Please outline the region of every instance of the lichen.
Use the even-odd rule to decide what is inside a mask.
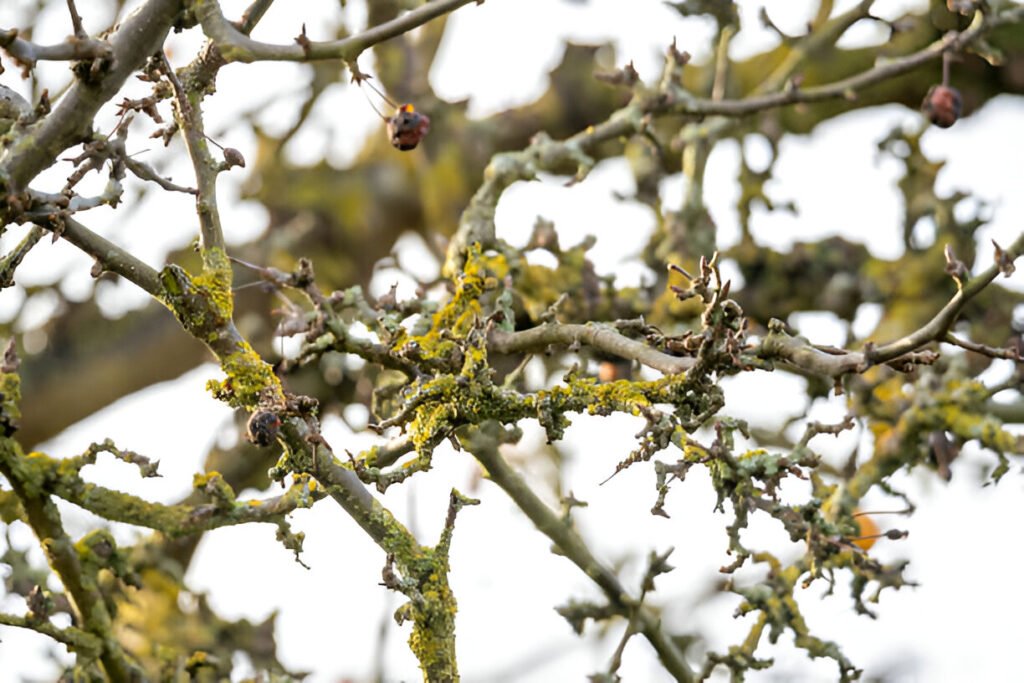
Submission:
[[[412,354],[425,361],[436,359],[446,361],[458,356],[459,339],[464,339],[474,328],[482,316],[481,295],[497,286],[496,277],[501,277],[508,272],[508,266],[503,256],[482,254],[479,245],[473,244],[466,254],[467,261],[464,268],[455,281],[455,290],[450,300],[433,315],[430,327],[423,335],[402,335],[396,339],[393,347],[396,352]]]
[[[230,259],[223,248],[215,247],[203,249],[203,269],[201,273],[193,278],[193,284],[201,290],[209,292],[212,305],[221,319],[230,320],[233,314],[233,305],[232,280],[233,276]]]
[[[223,380],[210,380],[207,384],[207,389],[217,398],[236,408],[254,409],[269,396],[272,402],[283,403],[283,389],[271,366],[260,357],[247,342],[241,340],[236,343],[236,351],[221,357],[221,367],[227,377]]]
[[[455,649],[455,618],[458,605],[447,581],[448,567],[447,557],[434,559],[437,565],[436,571],[428,573],[418,589],[423,601],[419,604],[415,601],[408,603],[411,607],[409,611],[414,624],[408,642],[411,649],[419,662],[425,681],[455,682],[459,680]]]
[[[15,432],[19,426],[21,417],[20,404],[21,397],[20,378],[16,373],[0,373],[0,436],[9,436]]]
[[[408,644],[419,661],[425,681],[458,681],[455,653],[455,618],[457,603],[448,583],[449,568],[446,543],[441,542],[434,548],[420,546],[409,531],[386,509],[374,499],[368,524],[383,532],[380,543],[404,578],[398,579],[391,587],[404,593],[410,600],[396,611],[395,618],[400,623],[406,620],[414,621]]]

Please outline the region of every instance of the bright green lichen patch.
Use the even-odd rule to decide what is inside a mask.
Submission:
[[[16,479],[23,488],[26,495],[34,497],[41,495],[51,477],[50,473],[55,467],[54,460],[42,452],[31,452],[25,456],[20,445],[14,439],[0,439],[0,461],[9,471],[8,478]]]
[[[481,299],[509,269],[504,257],[484,255],[476,244],[467,251],[465,268],[458,278],[452,298],[433,317],[430,329],[423,335],[405,337],[396,343],[395,352],[433,361],[434,377],[420,378],[403,391],[402,404],[384,426],[402,425],[416,449],[417,458],[382,478],[369,464],[361,473],[382,488],[429,467],[433,449],[461,425],[480,424],[491,420],[508,425],[530,417],[538,420],[546,431],[550,442],[561,439],[570,423],[568,413],[606,415],[621,411],[647,420],[638,449],[622,465],[647,458],[668,445],[677,426],[692,431],[721,406],[721,391],[701,373],[677,373],[652,381],[619,380],[605,383],[574,373],[568,374],[564,385],[526,395],[493,383],[487,355]],[[661,412],[658,405],[671,405],[672,413]]]
[[[655,452],[668,446],[677,427],[692,430],[717,410],[721,402],[720,390],[683,374],[672,375],[650,381],[620,380],[601,384],[594,378],[569,374],[565,384],[531,394],[524,394],[493,384],[482,369],[486,367],[486,356],[481,348],[467,352],[462,374],[445,375],[416,384],[406,400],[406,419],[396,422],[404,425],[417,450],[418,457],[408,465],[415,470],[428,469],[433,448],[461,425],[481,424],[489,420],[511,425],[528,418],[537,419],[552,442],[561,439],[570,423],[569,413],[604,415],[620,412],[644,417],[647,422],[639,447],[621,467],[638,460],[646,460]],[[671,405],[675,411],[670,414],[657,410],[658,405]],[[410,473],[396,477],[398,481]]]
[[[206,386],[217,398],[239,408],[254,409],[262,400],[283,403],[283,391],[279,381],[272,369],[237,332],[232,321],[233,297],[231,288],[232,276],[230,261],[223,249],[211,248],[204,251],[204,268],[201,274],[193,276],[177,266],[168,266],[159,274],[164,290],[163,301],[174,313],[184,328],[196,338],[208,344],[219,359],[226,378],[222,381],[211,380]]]

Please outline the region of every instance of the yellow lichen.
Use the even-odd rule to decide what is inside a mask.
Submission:
[[[211,380],[207,383],[207,388],[215,397],[228,403],[232,406],[253,410],[268,396],[277,402],[283,402],[283,389],[271,366],[267,363],[244,341],[239,341],[236,345],[237,351],[221,358],[221,367],[227,377],[223,381]]]
[[[211,302],[217,310],[217,314],[223,319],[230,320],[233,314],[232,271],[230,259],[222,248],[213,247],[203,250],[204,267],[202,272],[193,278],[193,284],[199,289],[209,292]]]

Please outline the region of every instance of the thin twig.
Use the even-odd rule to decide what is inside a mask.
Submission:
[[[65,217],[61,219],[63,225],[59,228],[61,237],[86,253],[94,257],[104,270],[120,275],[155,297],[160,298],[163,292],[158,271],[142,261],[127,251],[94,232],[71,217]],[[41,217],[34,220],[37,225],[53,230],[58,227],[51,218]]]
[[[41,45],[17,37],[17,31],[12,29],[6,30],[0,29],[0,47],[7,51],[19,63],[28,67],[34,66],[37,61],[71,61],[97,59],[110,59],[114,54],[110,43],[83,35],[76,35],[60,43],[52,45]]]
[[[365,50],[377,44],[396,37],[469,3],[475,0],[437,0],[427,3],[396,18],[353,36],[335,41],[319,42],[305,40],[289,45],[280,45],[265,43],[251,39],[241,32],[225,18],[217,2],[207,0],[196,5],[196,14],[202,25],[204,33],[214,42],[224,59],[229,62],[278,61],[297,61],[301,62],[326,59],[353,60]]]
[[[87,35],[83,26],[82,20],[76,8],[74,0],[67,0],[67,5],[71,18],[74,34],[77,38],[85,38]]]
[[[550,346],[568,347],[581,343],[615,356],[636,361],[666,374],[678,374],[691,368],[697,361],[693,358],[668,355],[643,343],[624,336],[609,327],[591,323],[583,325],[553,323],[518,332],[507,332],[496,328],[491,330],[488,339],[488,349],[503,354],[542,352]]]
[[[947,332],[942,341],[979,354],[994,358],[1010,360],[1018,363],[1022,361],[1019,351],[1015,348],[998,348],[983,344],[973,342],[957,337],[951,333]]]
[[[0,290],[14,285],[14,273],[24,258],[46,232],[40,226],[33,226],[19,244],[7,254],[0,258]]]
[[[220,169],[210,154],[205,142],[207,138],[204,131],[202,113],[198,106],[193,106],[190,96],[167,59],[165,54],[161,51],[160,56],[164,73],[172,85],[177,106],[175,112],[179,128],[183,133],[187,148],[196,176],[197,197],[196,202],[204,257],[209,255],[213,249],[223,250],[225,245],[216,196],[216,178]],[[200,98],[196,98],[197,105]]]
[[[275,0],[255,0],[243,13],[237,25],[240,31],[248,36],[272,5]]]
[[[542,533],[549,537],[562,554],[575,564],[600,587],[612,605],[617,606],[623,614],[635,613],[637,631],[643,634],[655,650],[666,669],[678,681],[693,681],[695,677],[683,655],[669,635],[662,630],[660,620],[632,597],[613,572],[599,562],[576,531],[545,504],[500,454],[497,448],[473,448],[473,454],[484,467],[490,479],[501,487]]]
[[[108,40],[112,52],[111,67],[95,82],[87,83],[77,80],[67,92],[63,94],[51,113],[27,134],[16,137],[0,162],[0,176],[5,177],[9,190],[19,191],[25,188],[38,173],[52,165],[61,152],[82,140],[83,131],[89,130],[99,109],[118,93],[128,78],[153,54],[159,49],[171,27],[178,18],[181,10],[181,0],[149,0],[124,20]]]

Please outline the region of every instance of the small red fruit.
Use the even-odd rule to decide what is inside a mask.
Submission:
[[[943,128],[948,128],[956,122],[962,113],[962,98],[958,90],[952,87],[940,84],[932,86],[924,99],[921,109],[933,124]]]
[[[387,120],[387,131],[391,144],[396,148],[402,151],[408,151],[414,149],[429,131],[430,127],[430,120],[428,116],[415,111],[412,104],[404,104],[399,107],[394,115]]]
[[[260,447],[267,447],[272,445],[276,440],[281,424],[280,418],[276,413],[266,410],[260,410],[252,414],[247,424],[247,437],[250,442]]]

